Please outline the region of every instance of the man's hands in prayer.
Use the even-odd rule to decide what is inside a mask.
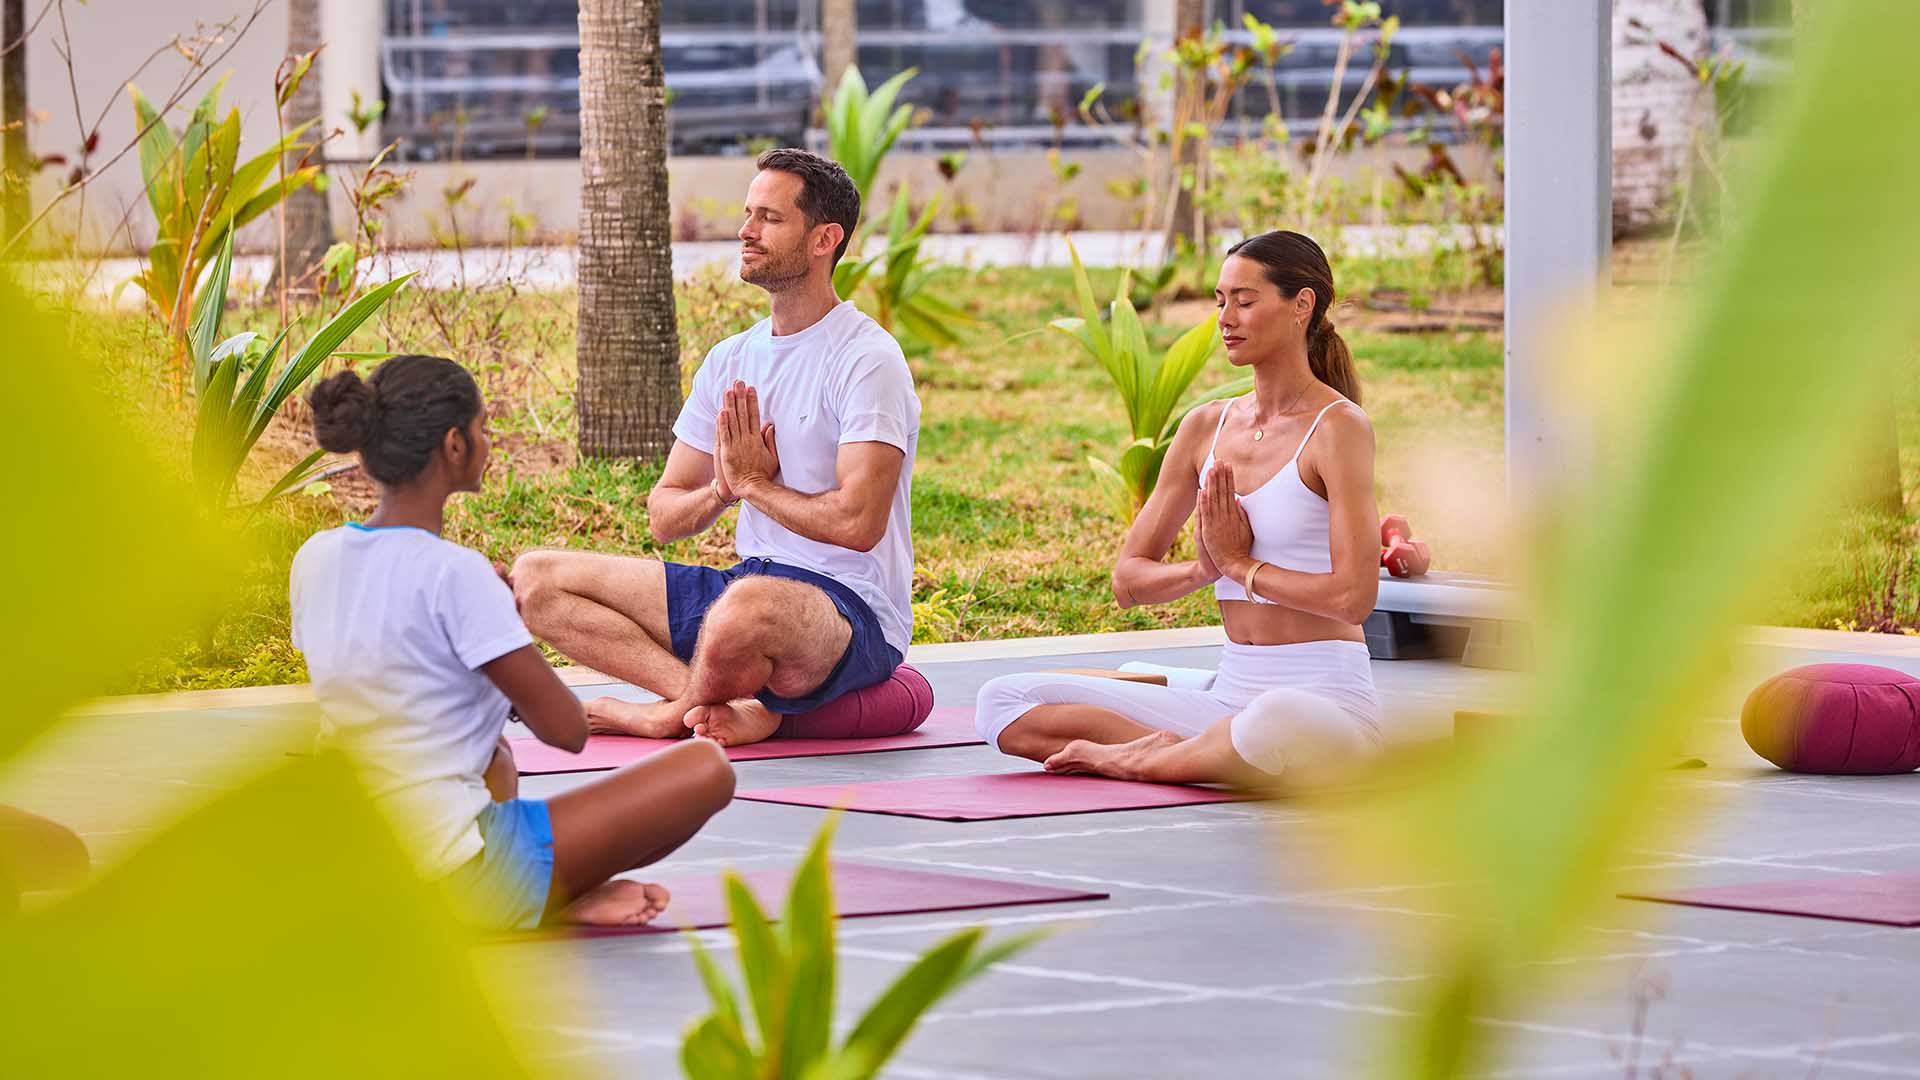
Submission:
[[[718,492],[727,501],[748,496],[754,487],[772,481],[780,469],[773,424],[762,425],[756,389],[737,379],[725,393],[717,422],[715,463]]]

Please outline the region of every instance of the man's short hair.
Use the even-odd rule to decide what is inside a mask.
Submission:
[[[833,254],[833,265],[837,265],[852,237],[860,215],[860,194],[844,168],[830,158],[798,148],[775,148],[763,152],[756,162],[759,170],[775,170],[797,176],[803,184],[797,203],[810,228],[825,222],[837,223],[843,230],[843,237]]]

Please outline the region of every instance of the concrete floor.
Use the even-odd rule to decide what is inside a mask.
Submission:
[[[835,847],[838,859],[1107,890],[1109,901],[842,921],[840,1008],[847,1021],[914,957],[955,928],[983,923],[1003,931],[1057,924],[1059,933],[941,1003],[907,1044],[888,1075],[907,1078],[1339,1076],[1363,1073],[1429,976],[1393,942],[1441,915],[1425,883],[1343,891],[1323,872],[1339,858],[1326,809],[1227,804],[994,822],[948,823],[860,814],[844,815]],[[1920,930],[1612,901],[1575,937],[1581,956],[1536,965],[1526,1005],[1480,1021],[1503,1029],[1507,1042],[1493,1076],[1620,1076],[1670,1061],[1669,1077],[1920,1076]],[[1709,822],[1637,855],[1622,877],[1633,885],[1714,884],[1843,873],[1920,872],[1920,777],[1814,778],[1783,775],[1744,749],[1728,701],[1690,747],[1710,768],[1672,775],[1675,783],[1707,785],[1720,799]],[[73,823],[104,860],[138,842],[154,809],[184,804],[223,781],[205,770],[210,729],[229,747],[298,745],[296,709],[278,706],[96,715],[61,732],[0,778],[0,799]],[[705,1003],[682,937],[667,935],[487,946],[477,960],[505,978],[542,979],[557,956],[582,976],[560,989],[566,1022],[544,1028],[561,1062],[600,1066],[610,1075],[678,1076],[678,1035]],[[807,808],[736,801],[659,873],[776,865],[795,860],[825,815]],[[1497,705],[1512,689],[1512,676],[1435,661],[1375,663],[1375,672],[1397,738],[1443,735],[1452,707]],[[985,746],[739,764],[740,788],[979,773],[1020,767]],[[1063,666],[1113,666],[1129,658],[1206,667],[1218,651],[1208,646],[998,658],[976,645],[964,660],[916,659],[944,704],[960,704],[999,672]],[[1743,653],[1742,676],[1843,656],[1920,672],[1920,655],[1819,653],[1796,639]],[[522,793],[543,796],[591,778],[583,774],[526,778]]]

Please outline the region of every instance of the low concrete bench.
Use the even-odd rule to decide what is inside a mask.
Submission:
[[[1418,659],[1459,657],[1467,667],[1518,668],[1530,660],[1530,648],[1521,619],[1521,606],[1510,583],[1462,573],[1435,572],[1412,578],[1394,578],[1382,569],[1376,608],[1362,624],[1370,654],[1375,659]]]

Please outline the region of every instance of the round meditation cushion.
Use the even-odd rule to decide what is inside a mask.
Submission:
[[[1787,771],[1829,774],[1896,774],[1920,769],[1920,678],[1894,669],[1866,664],[1830,663],[1798,667],[1769,678],[1753,690],[1742,708],[1741,728],[1748,745],[1761,756]]]
[[[778,731],[779,736],[794,738],[871,738],[899,735],[912,731],[927,719],[933,706],[933,691],[925,677],[915,669],[903,664],[886,680],[840,697],[813,711],[785,717]]]

